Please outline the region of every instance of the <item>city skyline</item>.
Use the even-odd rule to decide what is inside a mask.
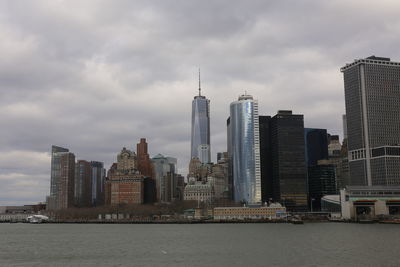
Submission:
[[[215,163],[217,152],[226,151],[226,119],[229,113],[229,104],[246,90],[259,101],[259,115],[274,114],[280,109],[289,109],[304,115],[305,127],[328,129],[329,133],[342,135],[342,116],[345,112],[343,79],[339,69],[345,63],[372,55],[391,57],[393,61],[399,61],[400,54],[397,50],[399,31],[394,25],[400,22],[396,15],[400,4],[389,1],[375,3],[336,1],[325,3],[295,2],[289,10],[285,3],[266,3],[262,1],[244,4],[228,2],[170,5],[162,2],[155,5],[140,1],[107,3],[52,1],[39,1],[23,3],[7,2],[0,3],[0,32],[4,39],[0,47],[0,52],[3,59],[0,64],[0,122],[2,126],[0,133],[0,205],[28,203],[42,201],[49,194],[51,145],[67,147],[76,155],[76,159],[99,160],[108,169],[121,147],[135,148],[136,141],[145,136],[150,145],[149,152],[151,158],[159,153],[178,158],[178,172],[185,175],[190,158],[190,106],[197,83],[197,67],[202,68],[207,98],[211,100],[211,158]]]

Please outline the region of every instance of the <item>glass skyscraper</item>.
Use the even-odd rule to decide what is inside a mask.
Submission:
[[[261,203],[261,175],[260,168],[259,133],[258,102],[250,95],[241,95],[238,100],[230,104],[230,117],[228,125],[228,147],[229,159],[231,164],[233,180],[233,197],[235,202],[243,202],[251,204],[257,203]]]
[[[211,161],[210,152],[210,122],[209,105],[210,101],[206,97],[201,95],[200,81],[199,84],[199,95],[194,97],[194,99],[192,102],[192,117],[191,140],[191,158],[199,158],[202,163],[208,163]],[[207,147],[204,145],[208,145],[208,150],[203,148]],[[200,151],[202,155],[199,155],[199,151]]]

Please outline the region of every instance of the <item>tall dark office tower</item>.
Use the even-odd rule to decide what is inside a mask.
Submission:
[[[79,207],[87,207],[91,206],[92,181],[92,170],[91,163],[87,161],[83,160],[78,160],[75,166],[75,205]]]
[[[328,159],[328,142],[327,129],[304,128],[305,140],[305,154],[306,158],[307,166],[313,166],[317,165],[318,160]]]
[[[269,116],[259,116],[260,145],[260,156],[261,182],[261,186],[262,202],[264,203],[269,201],[273,199],[273,195],[272,172],[272,165],[271,136],[271,131],[270,127],[271,117]]]
[[[201,95],[200,72],[199,73],[199,95],[194,97],[194,99],[192,102],[192,114],[191,137],[191,158],[199,158],[202,163],[208,163],[211,161],[210,142],[210,118],[209,107],[210,101],[206,97]]]
[[[105,192],[104,189],[105,175],[105,171],[104,166],[102,162],[93,161],[91,162],[92,172],[91,170],[92,176],[92,181],[91,190],[92,188],[91,201],[93,206],[103,205],[104,203],[104,197]]]
[[[303,115],[298,115],[292,114],[292,111],[278,111],[278,114],[271,118],[270,128],[271,136],[272,170],[273,199],[282,202],[290,210],[307,210],[307,177],[304,148],[304,126]]]
[[[391,61],[387,58],[372,56],[364,59],[358,59],[340,69],[344,76],[344,83],[346,110],[350,179],[350,185],[385,185],[389,186],[400,185],[400,96],[400,63]]]

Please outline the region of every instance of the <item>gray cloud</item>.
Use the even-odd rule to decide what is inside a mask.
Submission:
[[[42,0],[32,1],[9,0],[0,3],[0,97],[0,205],[43,201],[49,190],[50,163],[49,152],[52,144],[68,147],[80,159],[105,161],[107,167],[114,161],[119,150],[124,146],[134,149],[139,138],[147,137],[151,156],[161,153],[178,158],[180,172],[186,173],[190,146],[190,122],[191,102],[197,91],[197,67],[202,67],[202,90],[211,101],[212,154],[226,150],[226,120],[229,114],[229,103],[246,90],[259,100],[261,114],[274,115],[278,109],[291,109],[296,113],[305,114],[305,126],[327,128],[330,133],[341,134],[341,115],[344,111],[343,81],[339,68],[354,59],[375,54],[400,59],[399,51],[400,21],[397,15],[400,5],[397,1],[308,1],[232,1],[228,0],[206,1],[57,1]]]

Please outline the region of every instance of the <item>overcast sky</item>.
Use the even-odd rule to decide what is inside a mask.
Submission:
[[[50,187],[50,150],[52,144],[68,148],[80,159],[103,161],[108,169],[123,146],[136,150],[136,144],[141,137],[147,138],[151,157],[159,153],[178,158],[179,172],[186,174],[190,151],[191,102],[198,89],[198,68],[201,67],[203,93],[211,100],[211,148],[214,161],[216,152],[226,151],[226,120],[229,115],[229,104],[246,90],[259,101],[260,114],[274,115],[278,109],[289,109],[298,114],[304,114],[306,127],[327,128],[329,133],[342,135],[341,116],[344,112],[343,78],[339,68],[355,59],[373,55],[390,57],[396,61],[400,61],[400,0],[265,1],[239,1],[228,0],[198,1],[185,0],[177,1],[88,0],[46,1],[1,0],[0,8],[0,205],[27,204],[44,201]]]

